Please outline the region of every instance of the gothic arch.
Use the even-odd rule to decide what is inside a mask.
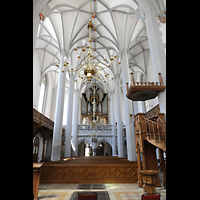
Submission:
[[[89,138],[84,138],[78,141],[78,145],[81,144],[81,143],[86,141],[87,142],[90,144],[93,143],[89,140],[87,139]]]
[[[112,143],[108,140],[104,138],[100,140],[97,142],[97,146],[98,145],[102,142],[107,142],[111,147],[113,149]]]

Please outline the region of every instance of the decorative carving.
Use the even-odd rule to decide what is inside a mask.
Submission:
[[[54,124],[54,122],[50,119],[41,113],[37,111],[37,110],[33,108],[33,133],[35,133],[37,128],[42,127],[44,127],[50,130],[53,130]]]
[[[42,119],[42,114],[35,109],[33,107],[33,121],[37,123],[41,123]]]
[[[166,24],[166,11],[161,11],[158,15],[158,20],[160,20],[160,22],[164,24],[165,22]]]
[[[159,77],[159,82],[138,82],[134,82],[133,73],[131,73],[131,86],[130,86],[126,95],[127,98],[133,101],[143,101],[155,98],[158,94],[160,92],[165,90],[165,86],[163,86],[163,81],[161,75],[161,73],[158,73]]]
[[[147,112],[145,113],[145,117],[148,118],[150,118],[157,117],[160,112],[160,109],[159,104],[157,105],[151,109]]]
[[[155,151],[157,147],[166,151],[166,126],[163,113],[160,113],[159,106],[158,104],[156,107],[145,114],[143,113],[139,113],[133,117],[135,117],[134,127],[135,125],[135,139],[138,153],[140,153],[140,155],[138,155],[138,170],[148,170],[146,169],[158,170],[156,155]],[[142,178],[141,174],[138,174],[138,186],[142,188]],[[152,120],[148,119],[144,116],[147,116],[155,119]],[[160,184],[159,179],[157,181],[157,187]],[[150,179],[145,179],[146,182],[150,181]],[[142,156],[142,162],[139,161]],[[153,182],[153,178],[151,181]]]
[[[41,177],[40,182],[45,182],[54,183],[52,182],[61,183],[92,183],[109,182],[114,183],[112,182],[119,183],[125,182],[128,183],[137,183],[137,162],[131,161],[133,162],[122,164],[114,164],[110,163],[99,166],[96,164],[91,164],[91,161],[87,164],[81,164],[81,166],[80,166],[76,164],[75,165],[69,164],[66,165],[62,163],[60,164],[58,163],[46,162],[41,169]],[[113,158],[111,159],[115,159],[117,158]]]
[[[101,168],[95,168],[95,178],[109,178],[109,168],[107,167],[101,167],[103,168],[99,167]]]
[[[147,194],[152,194],[156,192],[155,189],[155,188],[157,181],[156,177],[158,176],[159,171],[153,170],[142,170],[138,173],[141,174],[143,177],[143,184],[144,182],[143,188],[144,192],[149,193]]]
[[[42,121],[41,125],[46,127],[52,130],[53,130],[54,124],[54,122],[48,118],[46,116],[42,115]]]
[[[35,137],[36,133],[36,131],[41,125],[37,123],[33,122],[33,137]]]
[[[104,141],[110,144],[111,148],[113,146],[112,144],[112,140],[113,136],[112,133],[112,129],[113,127],[115,130],[115,126],[109,125],[99,125],[94,129],[95,133],[95,138],[91,137],[91,134],[94,132],[92,131],[89,125],[78,125],[78,131],[79,129],[78,135],[78,139],[79,143],[85,140],[86,141],[90,143],[93,142],[97,142],[98,145],[100,143],[98,142]],[[95,139],[97,140],[94,140]]]

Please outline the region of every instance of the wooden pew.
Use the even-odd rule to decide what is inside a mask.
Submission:
[[[38,190],[40,179],[41,170],[40,170],[42,165],[44,164],[42,163],[33,163],[33,190],[34,200],[37,200],[38,198]]]

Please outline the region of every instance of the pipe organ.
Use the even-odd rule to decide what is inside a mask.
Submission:
[[[101,123],[102,124],[107,124],[108,116],[108,98],[107,93],[104,93],[101,88],[98,88],[98,87],[94,85],[87,90],[86,93],[82,93],[81,112],[82,120],[83,124],[87,124],[94,119]]]

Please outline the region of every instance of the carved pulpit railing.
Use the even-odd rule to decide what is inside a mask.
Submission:
[[[159,75],[159,82],[135,82],[134,80],[133,73],[131,73],[131,85],[128,89],[128,84],[127,87],[127,98],[133,101],[143,101],[155,98],[158,94],[160,92],[165,90],[165,86],[163,86],[163,82],[161,77],[161,73],[157,74]]]
[[[155,146],[162,149],[162,150],[166,151],[166,124],[164,121],[164,114],[162,113],[158,113],[158,116],[154,121],[146,118],[144,113],[137,113],[139,114],[135,115],[135,133],[137,141],[139,138],[140,147],[143,148],[143,141],[141,140],[146,140],[151,143]]]

